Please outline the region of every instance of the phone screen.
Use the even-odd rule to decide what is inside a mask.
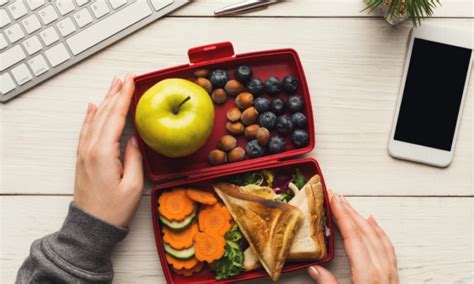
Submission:
[[[394,139],[405,142],[450,151],[452,144],[468,71],[472,50],[466,48],[415,38],[414,41],[399,113],[395,131]]]

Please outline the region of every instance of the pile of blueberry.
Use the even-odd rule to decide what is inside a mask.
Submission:
[[[291,140],[292,144],[297,148],[308,146],[310,138],[307,131],[308,120],[303,112],[305,103],[302,97],[297,94],[299,85],[297,79],[291,75],[287,75],[281,81],[277,76],[272,76],[263,81],[252,76],[253,72],[249,66],[243,65],[234,70],[234,80],[230,80],[226,71],[217,69],[206,74],[212,87],[208,91],[215,94],[217,89],[222,88],[222,93],[231,96],[235,96],[235,106],[228,111],[226,127],[231,136],[235,137],[243,134],[249,140],[245,147],[245,153],[250,158],[255,158],[270,154],[281,153],[287,149],[287,140]],[[233,140],[226,135],[221,140],[217,149],[212,151],[209,156],[210,163],[214,165],[244,160],[243,149],[225,142]],[[241,155],[236,155],[237,151]]]

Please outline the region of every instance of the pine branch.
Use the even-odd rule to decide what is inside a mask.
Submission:
[[[395,15],[399,15],[403,16],[406,12],[413,22],[415,26],[421,24],[421,19],[432,16],[433,14],[433,9],[441,5],[440,0],[366,0],[367,6],[363,11],[368,10],[369,13],[374,11],[378,7],[383,4],[388,5],[388,9],[385,16],[387,19],[391,19]]]

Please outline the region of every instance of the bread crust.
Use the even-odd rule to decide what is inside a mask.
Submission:
[[[251,248],[256,255],[267,272],[274,281],[278,280],[287,257],[294,237],[296,233],[303,221],[303,215],[298,208],[286,203],[269,200],[240,192],[239,187],[229,183],[219,183],[214,185],[214,189],[224,202],[246,238]]]

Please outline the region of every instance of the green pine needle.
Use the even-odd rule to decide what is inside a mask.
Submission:
[[[400,15],[407,13],[411,19],[415,26],[421,24],[421,19],[432,16],[434,7],[435,8],[441,4],[440,0],[379,0],[367,0],[367,6],[363,11],[373,12],[374,10],[385,2],[389,2],[389,7],[387,11],[385,17],[390,20],[395,14]]]

